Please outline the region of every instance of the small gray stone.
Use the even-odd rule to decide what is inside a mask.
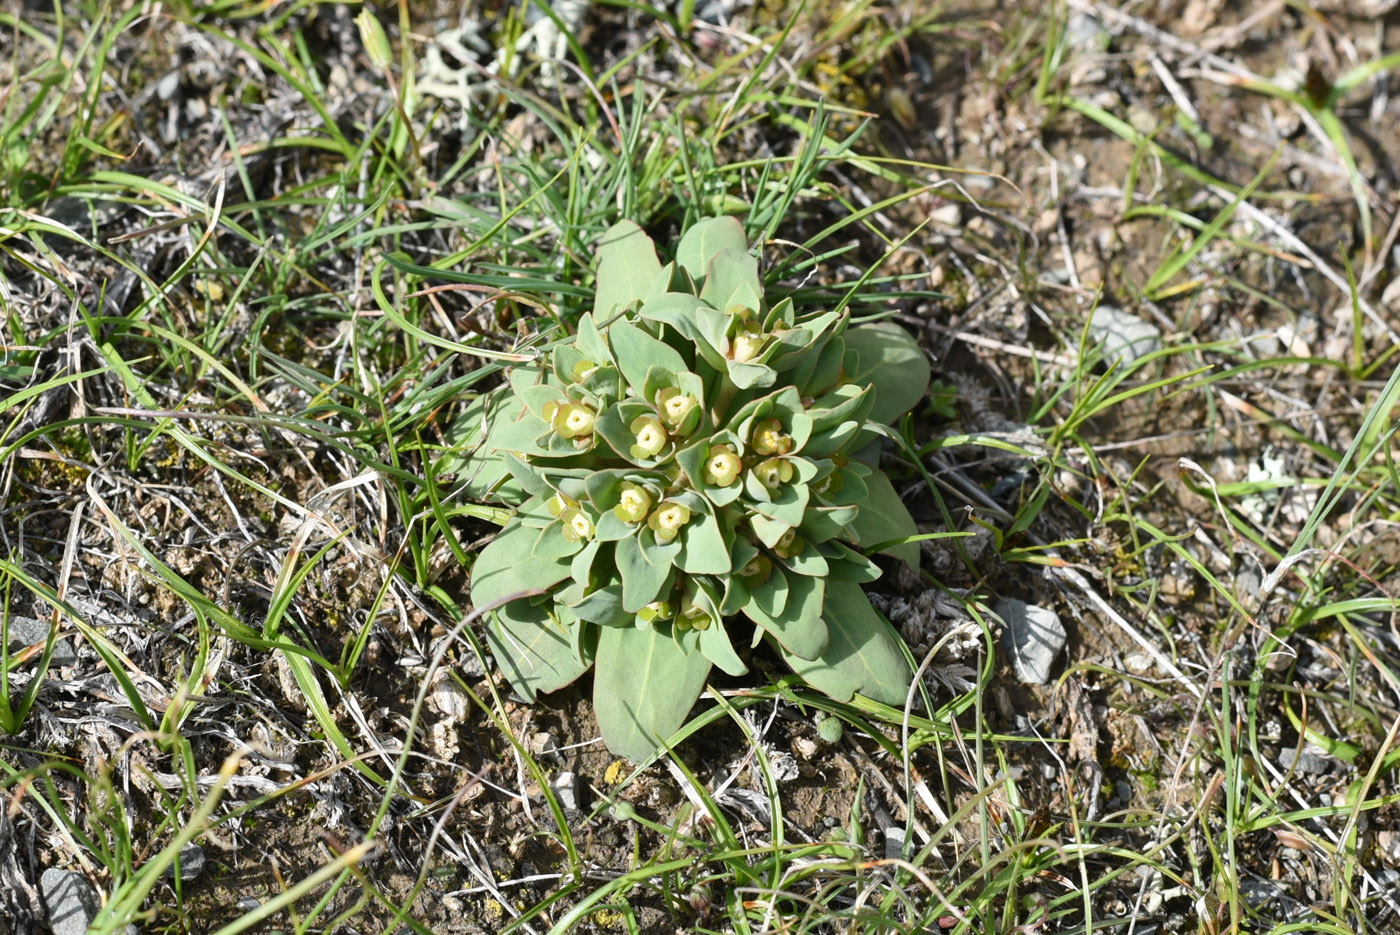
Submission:
[[[1098,53],[1107,51],[1112,41],[1112,36],[1097,18],[1087,12],[1079,12],[1071,16],[1065,28],[1065,42],[1071,48],[1079,52]]]
[[[1250,905],[1260,907],[1273,900],[1280,899],[1287,895],[1287,889],[1278,882],[1270,880],[1245,879],[1240,881],[1239,892]]]
[[[1306,743],[1300,754],[1296,747],[1290,746],[1281,749],[1278,759],[1280,766],[1285,770],[1292,768],[1296,759],[1296,772],[1300,774],[1315,775],[1323,775],[1331,771],[1331,761],[1323,749],[1311,743]]]
[[[1089,325],[1089,336],[1102,346],[1103,359],[1106,364],[1120,359],[1125,366],[1148,354],[1161,349],[1163,345],[1160,331],[1155,325],[1111,305],[1099,305],[1093,312]]]
[[[577,775],[570,771],[566,771],[561,773],[553,780],[552,785],[561,807],[566,810],[579,810]]]
[[[179,855],[179,874],[182,881],[190,881],[198,877],[203,871],[206,861],[205,852],[199,844],[190,843],[181,848]],[[173,878],[176,869],[173,864],[165,870],[165,876]]]
[[[248,896],[241,899],[235,904],[235,909],[242,913],[246,913],[256,910],[261,906],[261,902],[255,897]]]
[[[78,873],[51,867],[42,874],[40,886],[49,914],[53,935],[83,935],[100,910],[100,901],[97,893],[85,877]]]
[[[156,84],[156,95],[162,101],[166,101],[174,97],[179,88],[181,75],[177,69],[165,74]]]
[[[47,621],[25,616],[12,615],[9,620],[8,631],[8,648],[12,652],[19,648],[45,642],[48,638],[51,624]],[[56,640],[50,662],[51,667],[59,667],[71,665],[76,662],[76,655],[70,638],[62,637]]]
[[[1051,669],[1055,659],[1066,643],[1066,632],[1059,618],[1053,611],[1015,599],[1000,599],[992,609],[1006,624],[1002,639],[1017,677],[1023,683],[1045,685],[1050,679]]]
[[[898,826],[891,826],[883,829],[885,846],[885,860],[897,860],[902,858],[905,841],[905,829]]]

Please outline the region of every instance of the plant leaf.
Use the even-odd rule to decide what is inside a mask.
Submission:
[[[648,626],[640,628],[603,628],[599,634],[595,669],[594,708],[604,741],[612,752],[638,762],[645,760],[682,725],[703,688],[712,663],[699,652],[687,652],[672,639],[669,629]]]
[[[715,622],[703,630],[690,632],[697,634],[698,647],[693,650],[701,653],[716,666],[730,676],[741,676],[747,674],[749,669],[738,656],[734,649],[726,629],[721,622]]]
[[[548,589],[570,575],[570,560],[566,557],[546,561],[531,557],[540,531],[523,525],[515,517],[477,556],[471,568],[470,598],[474,607],[482,609],[521,593]]]
[[[662,267],[657,258],[653,242],[637,224],[629,220],[622,220],[613,225],[600,239],[597,249],[598,263],[594,313],[600,323],[605,323],[611,315],[631,303],[644,299]]]
[[[918,535],[918,527],[885,474],[877,468],[863,479],[867,490],[867,496],[860,502],[860,511],[848,528],[857,536],[859,544],[867,547],[901,537]],[[919,567],[920,551],[917,541],[888,547],[882,551],[903,561],[916,571]]]
[[[915,340],[898,325],[882,322],[847,330],[844,339],[848,351],[856,351],[859,358],[856,368],[847,367],[849,379],[855,383],[871,383],[875,389],[875,400],[869,418],[883,424],[892,424],[913,408],[924,397],[931,375],[929,363]]]
[[[900,647],[900,639],[891,626],[873,608],[858,584],[834,580],[828,583],[823,617],[829,634],[829,644],[817,658],[809,660],[784,652],[785,659],[797,674],[814,687],[839,701],[848,701],[856,691],[881,702],[899,708],[905,704],[911,673]]]
[[[828,624],[822,619],[826,583],[820,578],[793,574],[786,577],[788,593],[783,611],[776,616],[767,614],[756,599],[744,607],[744,613],[756,624],[775,638],[786,654],[805,659],[816,659],[825,652],[828,646]],[[776,578],[783,573],[775,566],[771,577]]]
[[[674,573],[671,564],[654,564],[647,559],[635,534],[616,541],[615,552],[617,567],[622,579],[623,608],[628,612],[635,613],[658,597]]]
[[[742,226],[735,217],[714,217],[700,220],[687,229],[678,244],[676,258],[677,263],[688,272],[694,281],[699,282],[708,275],[711,260],[723,250],[732,248],[746,253],[748,245]]]
[[[566,625],[550,615],[545,608],[518,599],[498,608],[484,629],[487,640],[503,672],[517,692],[533,703],[538,694],[552,692],[571,683],[587,671],[593,661],[583,647],[583,626],[576,620]]]
[[[762,295],[762,286],[758,275],[757,260],[744,250],[731,247],[718,252],[712,259],[700,297],[727,317],[731,305],[737,302],[748,307],[756,306],[758,297]]]
[[[657,366],[668,372],[675,374],[687,369],[687,364],[680,354],[668,345],[635,326],[624,321],[613,323],[607,333],[618,367],[628,384],[640,393],[644,386],[648,369],[653,366]]]

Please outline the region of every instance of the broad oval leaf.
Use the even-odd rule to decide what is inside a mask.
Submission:
[[[595,664],[594,709],[607,748],[638,763],[650,757],[683,723],[698,697],[712,668],[709,660],[699,652],[686,652],[672,637],[668,627],[647,626],[642,628],[607,628],[600,630]]]
[[[534,558],[533,554],[540,530],[522,525],[517,518],[512,520],[477,556],[471,568],[470,597],[474,608],[484,609],[526,592],[548,589],[570,575],[570,563],[568,557],[546,560]]]
[[[824,651],[814,659],[805,659],[787,652],[782,653],[793,671],[814,687],[839,701],[849,701],[855,692],[892,706],[903,707],[913,675],[901,649],[900,639],[891,626],[872,607],[859,585],[851,582],[833,580],[828,583],[823,618],[827,626],[829,641]]]
[[[593,662],[581,623],[576,618],[567,625],[549,613],[544,606],[534,605],[524,599],[505,604],[492,614],[484,629],[487,641],[503,672],[515,690],[532,703],[540,693],[549,693],[570,684],[586,672]]]
[[[742,252],[747,251],[748,245],[742,226],[736,218],[726,216],[702,219],[686,230],[678,244],[676,258],[677,263],[688,272],[694,281],[700,282],[708,275],[710,263],[715,256],[725,249],[735,249]]]
[[[752,600],[744,609],[745,614],[779,643],[785,654],[807,659],[816,659],[827,650],[829,628],[822,617],[826,587],[824,579],[794,574],[786,577],[788,591],[783,612],[775,617],[767,614],[757,601]],[[776,566],[773,570],[773,577],[782,575]]]
[[[876,469],[863,479],[868,493],[861,502],[859,512],[849,527],[862,546],[869,547],[898,538],[918,535],[917,525],[885,474]],[[883,552],[902,560],[912,568],[919,569],[920,549],[917,542],[908,542],[885,548]]]
[[[883,424],[892,424],[913,408],[924,397],[931,375],[930,365],[916,341],[898,325],[883,322],[846,330],[844,338],[847,349],[857,352],[859,359],[857,367],[848,369],[848,377],[853,383],[871,383],[876,391],[870,419]]]
[[[599,324],[605,323],[613,314],[631,304],[644,299],[662,268],[656,254],[653,242],[637,224],[629,220],[622,220],[613,225],[600,239],[597,250],[598,262],[594,312]]]

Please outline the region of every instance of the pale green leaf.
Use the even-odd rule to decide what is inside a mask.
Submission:
[[[869,547],[903,537],[919,535],[917,525],[883,471],[873,470],[864,480],[868,495],[860,503],[859,513],[848,528],[858,537],[859,544]],[[919,566],[920,550],[917,542],[909,542],[882,549],[884,553],[900,559],[916,570]]]
[[[616,312],[634,302],[644,299],[662,268],[656,254],[653,242],[638,225],[629,220],[622,220],[611,227],[600,239],[597,250],[598,262],[594,312],[600,324],[605,322]]]
[[[875,422],[892,425],[924,398],[931,375],[929,363],[915,340],[898,325],[883,322],[848,330],[844,337],[847,350],[857,352],[859,359],[857,367],[847,367],[849,379],[858,384],[871,383],[875,390],[875,398],[870,417]]]
[[[470,594],[473,607],[484,609],[522,593],[548,589],[570,575],[570,563],[567,558],[545,561],[531,557],[540,531],[523,525],[516,519],[512,520],[477,556],[471,570]]]
[[[592,661],[583,643],[583,625],[576,620],[566,625],[548,613],[544,606],[535,605],[525,600],[517,600],[500,607],[484,627],[488,643],[502,671],[519,694],[533,702],[538,694],[552,692],[571,683],[587,671]]]
[[[595,667],[594,698],[595,714],[605,742],[612,752],[638,762],[648,759],[683,724],[706,682],[712,663],[699,652],[686,652],[673,640],[668,628],[648,626],[641,628],[603,628],[599,634]]]
[[[828,647],[816,658],[809,660],[784,652],[785,659],[797,674],[814,687],[839,701],[849,701],[855,691],[891,706],[904,706],[912,673],[901,650],[899,637],[892,628],[872,607],[858,584],[832,580],[828,584],[823,615],[829,635]]]
[[[737,219],[730,217],[717,217],[700,220],[687,229],[678,244],[676,257],[677,263],[689,273],[695,282],[701,282],[708,274],[711,261],[721,250],[730,249],[747,252],[748,244],[742,227]]]

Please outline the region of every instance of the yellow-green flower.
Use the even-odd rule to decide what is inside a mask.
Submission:
[[[577,362],[572,369],[570,376],[575,383],[582,383],[592,373],[598,369],[598,365],[587,359],[584,359]]]
[[[682,504],[671,501],[663,501],[648,518],[648,524],[658,542],[667,543],[675,539],[682,527],[689,521],[691,514],[690,510]]]
[[[706,484],[715,487],[727,487],[737,479],[742,467],[741,461],[731,445],[715,445],[710,447],[703,468],[703,479]]]
[[[552,517],[561,517],[566,511],[579,509],[579,501],[563,493],[557,492],[545,503]]]
[[[805,545],[804,540],[797,535],[795,529],[789,528],[780,538],[773,548],[774,552],[783,558],[790,558],[800,553]]]
[[[571,439],[587,436],[592,433],[596,420],[596,412],[584,404],[568,401],[556,404],[547,404],[544,410],[546,417],[550,419],[553,429],[560,437]]]
[[[628,482],[623,482],[619,502],[613,509],[614,515],[623,522],[632,523],[637,523],[646,519],[653,502],[651,495],[644,487]]]
[[[783,458],[770,458],[758,464],[753,470],[756,478],[768,491],[774,491],[782,484],[791,480],[795,472],[791,462]]]
[[[782,424],[778,418],[766,418],[754,421],[751,431],[751,444],[755,452],[762,455],[775,455],[787,453],[792,447],[792,437],[784,433]]]
[[[671,618],[673,612],[670,603],[664,600],[650,602],[637,612],[637,619],[643,623],[649,623],[659,620],[666,620]]]
[[[569,509],[560,515],[563,537],[570,542],[585,541],[591,539],[594,533],[594,527],[590,518],[579,509]]]
[[[762,333],[757,324],[749,321],[731,337],[729,358],[737,363],[746,363],[760,356],[769,337]]]
[[[693,395],[687,394],[675,387],[665,387],[657,393],[657,405],[662,419],[672,432],[684,434],[687,429],[692,430],[697,419],[691,420],[692,413],[698,415],[698,400]]]
[[[676,621],[676,627],[682,631],[690,629],[699,630],[705,630],[711,625],[712,619],[708,611],[693,601],[691,595],[687,595],[683,598],[680,613]]]
[[[629,427],[635,436],[635,442],[630,449],[631,456],[640,459],[654,459],[662,452],[668,442],[667,434],[659,419],[654,416],[643,415],[634,420]]]
[[[746,580],[747,585],[752,588],[760,586],[766,582],[772,573],[772,562],[767,557],[760,555],[755,555],[739,570],[738,575]]]

